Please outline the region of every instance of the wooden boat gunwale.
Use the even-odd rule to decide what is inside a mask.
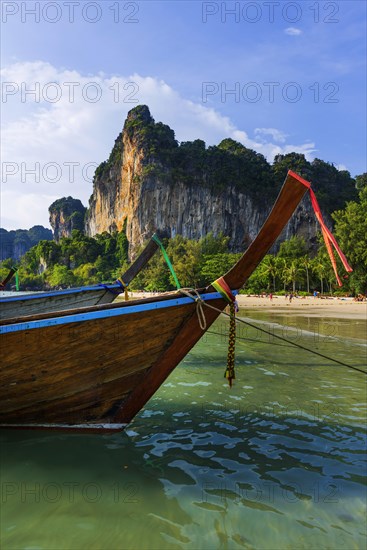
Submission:
[[[52,314],[45,314],[41,316],[32,316],[0,322],[0,334],[19,332],[23,330],[42,329],[42,328],[65,324],[83,322],[129,314],[159,309],[169,308],[193,303],[193,299],[178,293],[174,292],[170,295],[166,294],[155,298],[149,298],[116,304],[97,306],[90,308],[82,308],[76,312],[69,310],[65,312],[58,312],[58,315]],[[208,292],[200,294],[201,299],[205,301],[217,300],[222,298],[219,292]],[[239,292],[235,290],[233,292],[235,296]]]
[[[0,304],[10,302],[25,301],[34,300],[40,298],[48,298],[60,296],[70,294],[100,290],[118,290],[122,293],[121,286],[115,283],[106,283],[106,288],[98,284],[94,285],[77,287],[69,288],[65,289],[35,292],[28,294],[22,294],[14,296],[6,296],[0,298]]]

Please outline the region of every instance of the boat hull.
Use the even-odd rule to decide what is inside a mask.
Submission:
[[[141,386],[152,370],[156,379],[164,378],[169,374],[160,360],[172,344],[183,325],[192,325],[196,342],[202,335],[196,331],[196,305],[194,299],[169,294],[160,301],[145,301],[94,309],[90,311],[55,317],[47,315],[42,319],[11,323],[2,327],[2,365],[0,369],[0,426],[5,427],[36,427],[70,429],[102,430],[107,431],[119,430],[132,418],[124,408],[132,394]],[[203,295],[203,300],[209,300],[219,311],[227,305],[217,292]],[[142,391],[144,403],[154,393],[161,382]],[[23,359],[19,362],[19,349],[23,350]]]

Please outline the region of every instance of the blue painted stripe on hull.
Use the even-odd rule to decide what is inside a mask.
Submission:
[[[0,334],[4,334],[26,330],[38,329],[60,325],[80,322],[84,322],[99,319],[107,318],[135,313],[185,305],[193,303],[193,299],[186,297],[171,299],[164,301],[154,302],[134,305],[117,308],[106,309],[99,311],[95,311],[46,319],[38,321],[22,322],[0,327]],[[211,300],[220,299],[223,297],[217,292],[213,293],[201,294],[202,299],[206,301]],[[238,291],[232,291],[235,295]]]
[[[61,290],[60,291],[42,292],[28,295],[24,294],[8,297],[4,297],[0,299],[0,304],[5,303],[21,301],[28,300],[34,300],[42,298],[48,298],[62,296],[64,295],[77,294],[85,292],[97,291],[116,290],[122,290],[120,285],[116,284],[108,284],[106,289],[104,286],[100,285]]]

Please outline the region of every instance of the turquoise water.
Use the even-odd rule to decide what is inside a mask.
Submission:
[[[233,389],[229,389],[223,377],[227,342],[227,325],[222,320],[190,353],[136,418],[125,433],[107,436],[58,434],[47,432],[1,431],[1,549],[216,549],[363,549],[366,544],[366,462],[366,396],[364,375],[335,364],[244,326],[238,332],[236,378]],[[270,331],[361,368],[366,364],[366,322],[272,315]],[[260,312],[243,312],[239,314],[263,327],[270,317]]]

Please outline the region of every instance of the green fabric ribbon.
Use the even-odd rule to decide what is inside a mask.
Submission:
[[[161,250],[164,258],[169,268],[175,282],[177,290],[178,288],[178,291],[181,287],[176,274],[170,260],[164,247],[162,243],[156,234],[152,235],[152,240],[157,243]]]

